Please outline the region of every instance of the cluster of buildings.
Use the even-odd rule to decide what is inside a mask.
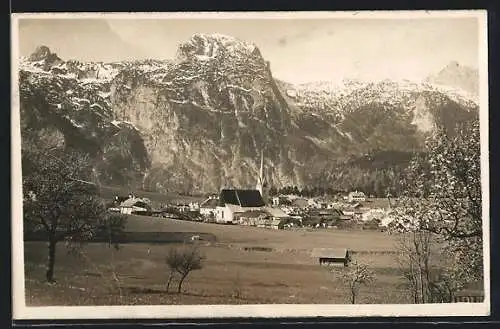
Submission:
[[[126,197],[115,196],[113,203],[113,207],[107,209],[113,212],[118,212],[122,214],[129,214],[148,215],[151,213],[152,209],[151,201],[149,199],[145,198],[138,197],[131,193]]]
[[[310,226],[318,228],[325,228],[334,226],[337,221],[375,222],[382,226],[387,226],[391,220],[389,204],[378,203],[368,199],[363,191],[353,191],[340,198],[307,198],[294,195],[283,195],[275,196],[267,202],[268,194],[263,174],[263,162],[261,158],[260,174],[257,180],[257,185],[255,189],[222,189],[219,195],[210,197],[199,205],[199,210],[202,215],[211,218],[215,223],[244,225],[280,229],[295,226]]]
[[[382,202],[367,198],[363,192],[357,191],[353,191],[340,198],[305,198],[293,195],[283,195],[274,197],[272,203],[274,207],[278,207],[288,214],[305,215],[313,213],[320,216],[332,216],[341,220],[350,220],[366,222],[377,220],[381,221],[381,226],[386,226],[391,220],[390,214],[391,212],[389,204],[386,199]]]
[[[232,224],[271,228],[276,229],[283,228],[287,221],[291,216],[279,208],[270,206],[266,204],[267,194],[267,185],[264,178],[263,171],[263,156],[261,156],[261,162],[260,171],[255,189],[236,189],[226,188],[221,190],[219,195],[210,197],[202,203],[200,205],[199,211],[201,215],[211,217],[216,223],[223,224]]]
[[[120,204],[113,209],[124,214],[154,215],[164,217],[212,222],[223,224],[231,224],[281,229],[296,226],[309,226],[319,228],[333,227],[338,221],[377,222],[381,226],[386,226],[391,222],[390,207],[374,203],[362,191],[353,191],[342,197],[330,198],[307,198],[294,195],[281,195],[268,199],[267,185],[263,173],[263,157],[261,157],[260,171],[255,189],[223,188],[218,195],[212,195],[201,203],[193,202],[186,204],[170,205],[159,210],[153,210],[150,201],[144,198],[139,198],[131,194],[124,200],[114,200]],[[188,213],[192,216],[183,216]]]

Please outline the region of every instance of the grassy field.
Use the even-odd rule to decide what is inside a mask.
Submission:
[[[311,257],[310,253],[314,247],[348,248],[356,252],[354,257],[360,261],[368,264],[376,272],[377,280],[372,286],[360,289],[359,303],[403,303],[410,302],[406,293],[400,286],[401,281],[394,259],[394,238],[386,233],[371,231],[306,230],[296,231],[273,230],[261,228],[191,222],[136,216],[130,216],[127,230],[135,232],[178,232],[207,233],[215,235],[216,241],[201,243],[201,250],[207,259],[202,270],[192,272],[184,285],[182,294],[165,292],[168,275],[165,259],[168,249],[174,247],[175,243],[161,244],[131,243],[123,244],[118,251],[98,242],[87,245],[80,256],[70,255],[62,243],[58,246],[56,265],[56,283],[50,285],[43,282],[47,252],[44,242],[25,242],[26,304],[33,305],[188,304],[295,303],[348,303],[348,295],[336,277],[318,264],[317,259]],[[268,251],[255,251],[254,249],[267,247]]]

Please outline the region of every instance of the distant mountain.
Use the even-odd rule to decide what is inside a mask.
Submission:
[[[81,60],[88,60],[91,58],[100,58],[105,61],[110,61],[117,52],[121,50],[123,59],[143,58],[147,57],[144,50],[122,39],[120,35],[114,31],[104,19],[88,19],[84,18],[72,19],[54,19],[50,20],[33,18],[27,19],[23,19],[19,21],[19,32],[22,37],[22,41],[19,45],[20,54],[28,56],[32,51],[40,45],[47,45],[61,57],[65,57],[70,56],[75,53],[75,49],[79,49],[78,54],[82,56]]]
[[[425,81],[432,84],[447,86],[461,89],[475,96],[479,95],[479,74],[478,70],[462,65],[457,62],[453,61],[434,75],[429,76]]]
[[[439,124],[451,129],[457,122],[477,117],[477,103],[460,91],[427,83],[417,84],[406,81],[365,82],[346,80],[339,85],[326,82],[296,85],[273,79],[270,63],[263,58],[257,45],[220,34],[196,34],[179,46],[176,58],[170,61],[146,60],[109,63],[86,63],[62,60],[45,47],[39,47],[32,56],[20,60],[20,83],[22,126],[24,133],[53,131],[64,136],[64,143],[83,149],[93,155],[101,182],[116,185],[132,185],[155,191],[199,192],[214,192],[223,186],[254,187],[259,166],[260,151],[264,150],[267,179],[273,186],[335,184],[341,179],[334,174],[336,163],[342,164],[342,172],[349,171],[352,166],[362,166],[363,171],[398,165],[385,160],[389,154],[396,154],[401,163],[406,163],[410,153],[421,150],[423,137]],[[366,154],[379,159],[371,166]],[[345,174],[341,184],[349,185]]]

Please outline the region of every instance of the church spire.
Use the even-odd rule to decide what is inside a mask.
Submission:
[[[261,159],[259,175],[257,179],[257,185],[256,189],[259,190],[260,194],[263,196],[264,178],[264,160],[263,149],[261,152]]]

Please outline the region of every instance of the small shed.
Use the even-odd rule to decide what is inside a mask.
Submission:
[[[318,259],[320,265],[338,265],[342,266],[347,267],[351,259],[349,250],[344,248],[340,249],[322,248],[315,248],[312,252],[311,256]]]

